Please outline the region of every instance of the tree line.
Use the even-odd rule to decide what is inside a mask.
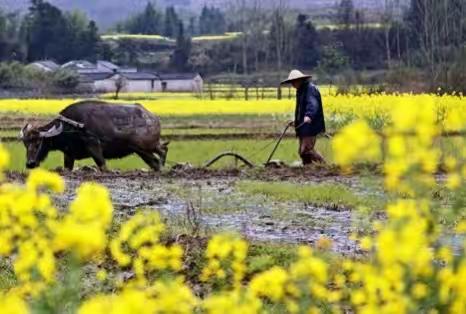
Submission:
[[[64,12],[44,0],[32,0],[27,14],[23,17],[18,14],[11,13],[7,14],[0,12],[0,60],[7,60],[30,61],[46,59],[56,60],[58,62],[63,62],[74,59],[84,59],[95,60],[103,51],[103,43],[100,38],[99,32],[95,21],[90,20],[80,11]]]
[[[405,79],[421,81],[433,89],[439,87],[454,90],[465,90],[466,4],[464,0],[411,0],[405,8],[399,0],[379,0],[383,9],[376,16],[366,17],[366,11],[355,8],[351,0],[342,0],[336,5],[330,27],[323,27],[307,14],[290,9],[284,0],[273,0],[265,6],[265,0],[233,0],[223,10],[205,6],[198,16],[181,15],[173,6],[162,10],[149,1],[144,10],[115,26],[115,31],[138,34],[155,34],[176,39],[175,47],[127,40],[111,44],[101,40],[96,24],[80,12],[63,12],[44,0],[31,0],[29,11],[24,17],[13,13],[0,13],[0,60],[31,61],[41,59],[50,59],[60,62],[76,59],[94,60],[100,58],[145,68],[169,71],[198,71],[204,74],[231,73],[249,76],[254,73],[273,72],[284,73],[292,66],[327,75],[340,75],[351,70],[389,71],[395,75],[383,78],[403,85]],[[192,44],[191,36],[221,34],[227,31],[240,33],[236,39]],[[155,53],[157,58],[148,58]]]
[[[404,7],[400,0],[378,0],[381,8],[377,15],[368,17],[366,12],[355,7],[352,0],[341,0],[337,3],[331,21],[332,27],[320,27],[310,16],[290,9],[284,0],[272,0],[272,7],[263,0],[234,0],[223,10],[205,6],[198,17],[181,19],[173,7],[167,7],[164,14],[149,2],[143,12],[128,20],[129,26],[119,30],[132,33],[157,34],[177,38],[176,58],[171,57],[167,67],[182,70],[195,70],[204,73],[216,73],[227,72],[248,75],[255,72],[274,71],[281,73],[290,67],[319,71],[327,75],[334,75],[350,69],[357,71],[370,70],[387,70],[395,74],[387,78],[402,87],[406,78],[416,81],[422,80],[431,90],[440,87],[452,90],[465,90],[465,80],[466,4],[465,0],[410,0],[409,5]],[[199,35],[222,34],[227,31],[241,33],[237,40],[214,43],[210,45],[191,45],[189,37]],[[139,24],[138,28],[129,27],[136,19]],[[151,22],[160,26],[150,28]]]
[[[156,35],[160,35],[171,38],[176,38],[179,33],[179,29],[182,24],[189,36],[205,35],[224,34],[227,30],[227,23],[225,15],[220,9],[214,7],[204,6],[199,16],[190,16],[186,23],[182,20],[173,6],[169,6],[163,11],[157,8],[152,2],[148,2],[143,11],[130,17],[126,20],[121,22],[116,25],[115,30],[119,33],[141,34]]]

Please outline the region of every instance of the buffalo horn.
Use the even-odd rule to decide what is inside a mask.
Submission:
[[[56,136],[62,133],[63,129],[63,127],[62,123],[60,123],[58,129],[55,124],[52,128],[45,132],[40,132],[40,137],[48,138]]]
[[[29,124],[26,124],[21,130],[19,136],[20,139],[23,139],[25,136],[25,131],[26,131],[32,128],[33,127]]]

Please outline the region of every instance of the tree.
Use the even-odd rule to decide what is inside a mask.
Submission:
[[[292,28],[289,24],[285,19],[287,12],[286,2],[282,0],[277,0],[272,13],[269,39],[270,43],[269,47],[274,53],[275,60],[277,65],[276,69],[281,73],[283,69],[283,61],[291,55],[293,45],[291,44],[292,38]]]
[[[52,77],[53,85],[58,88],[65,91],[71,91],[75,89],[79,84],[79,76],[76,72],[64,69],[58,69],[60,70],[54,72]]]
[[[393,1],[389,0],[383,0],[383,12],[381,18],[381,24],[384,30],[384,41],[385,47],[386,57],[388,68],[391,68],[392,61],[391,50],[391,44],[390,33],[392,26],[394,22],[394,11],[395,9]]]
[[[42,0],[32,0],[28,15],[24,19],[22,28],[25,34],[29,61],[44,59],[52,59],[58,62],[65,62],[74,59],[84,59],[95,60],[99,53],[101,42],[96,23],[93,21],[89,21],[86,15],[78,11],[64,13],[52,5]]]
[[[345,25],[346,28],[349,28],[354,21],[354,5],[352,0],[341,0],[337,8],[337,22],[340,24]]]
[[[188,62],[190,58],[192,45],[190,37],[186,37],[184,33],[184,28],[182,23],[180,22],[178,29],[178,33],[175,51],[173,53],[171,57],[171,63],[172,67],[179,71],[183,71],[187,70],[188,66]]]
[[[440,81],[447,86],[449,85],[449,72],[456,69],[451,67],[452,61],[451,59],[462,55],[460,52],[464,47],[466,40],[464,37],[466,4],[464,0],[444,0],[440,1],[430,0],[411,0],[410,5],[405,18],[406,22],[409,26],[410,37],[409,42],[413,42],[416,48],[418,48],[421,54],[423,63],[428,66],[430,82],[433,90],[437,88]]]
[[[31,4],[28,15],[25,20],[27,33],[28,57],[29,61],[40,59],[55,59],[61,62],[67,60],[67,51],[68,29],[66,21],[61,11],[56,7],[42,0],[31,0]]]
[[[297,22],[295,27],[294,36],[295,41],[294,44],[294,63],[299,67],[307,68],[311,68],[317,66],[319,59],[319,51],[318,34],[314,26],[311,21],[307,21],[308,17],[306,15],[300,14],[297,18]]]
[[[259,64],[262,58],[265,60],[268,52],[267,42],[267,34],[263,31],[267,29],[269,20],[268,17],[268,12],[264,8],[263,4],[263,0],[250,0],[250,4],[248,9],[248,13],[247,22],[250,26],[249,30],[247,31],[249,39],[249,50],[252,52],[254,60],[254,71],[260,71]]]
[[[86,15],[79,11],[75,10],[73,11],[64,13],[64,17],[66,22],[66,26],[67,32],[66,31],[67,40],[66,38],[67,43],[68,51],[67,55],[68,59],[81,59],[81,57],[85,51],[86,48],[82,46],[83,37],[87,27],[88,21]]]
[[[119,93],[127,86],[127,82],[126,78],[121,75],[118,75],[114,81],[115,89],[115,93],[114,98],[116,101],[119,97]]]
[[[128,32],[132,34],[161,34],[163,30],[162,27],[162,23],[163,17],[161,13],[157,11],[155,6],[151,2],[147,2],[145,9],[141,12],[131,17],[127,20],[117,25],[117,31],[124,31]]]
[[[87,28],[83,35],[82,40],[82,45],[84,48],[82,58],[89,59],[87,60],[95,61],[100,52],[100,47],[101,41],[96,23],[93,21],[89,21]]]
[[[178,28],[181,22],[179,19],[174,7],[172,6],[166,8],[164,24],[164,28],[163,35],[167,37],[173,38],[174,37],[178,34]]]
[[[217,8],[210,8],[205,5],[202,10],[199,19],[199,33],[202,35],[218,34],[222,34],[226,32],[226,20],[224,14]]]
[[[195,17],[191,17],[189,20],[189,23],[187,32],[190,37],[195,36],[197,34],[196,27],[196,19]]]
[[[322,57],[319,66],[325,71],[334,74],[348,67],[349,63],[348,57],[342,53],[342,52],[338,47],[332,46],[324,46],[321,53]]]
[[[5,13],[0,10],[0,61],[5,60],[23,60],[26,52],[25,51],[24,43],[23,39],[21,35],[20,20],[20,15],[17,13]]]
[[[162,17],[160,13],[155,9],[154,5],[150,2],[148,2],[144,11],[142,15],[142,26],[141,33],[146,34],[159,34],[160,32],[161,27],[160,26]]]

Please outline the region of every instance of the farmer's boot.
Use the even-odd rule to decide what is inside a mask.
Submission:
[[[326,164],[326,162],[322,155],[318,152],[314,150],[313,151],[311,156],[312,162],[317,163]]]
[[[311,164],[313,160],[312,155],[306,154],[307,155],[302,155],[301,158],[304,166]]]

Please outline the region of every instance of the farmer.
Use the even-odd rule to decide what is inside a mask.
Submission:
[[[310,80],[311,75],[304,75],[300,70],[292,70],[289,75],[288,79],[280,84],[291,84],[297,91],[297,96],[295,115],[295,119],[292,123],[295,128],[296,134],[299,139],[299,153],[304,166],[314,162],[325,163],[325,161],[321,154],[315,150],[316,138],[318,134],[325,132],[325,124],[321,96],[319,90]]]

